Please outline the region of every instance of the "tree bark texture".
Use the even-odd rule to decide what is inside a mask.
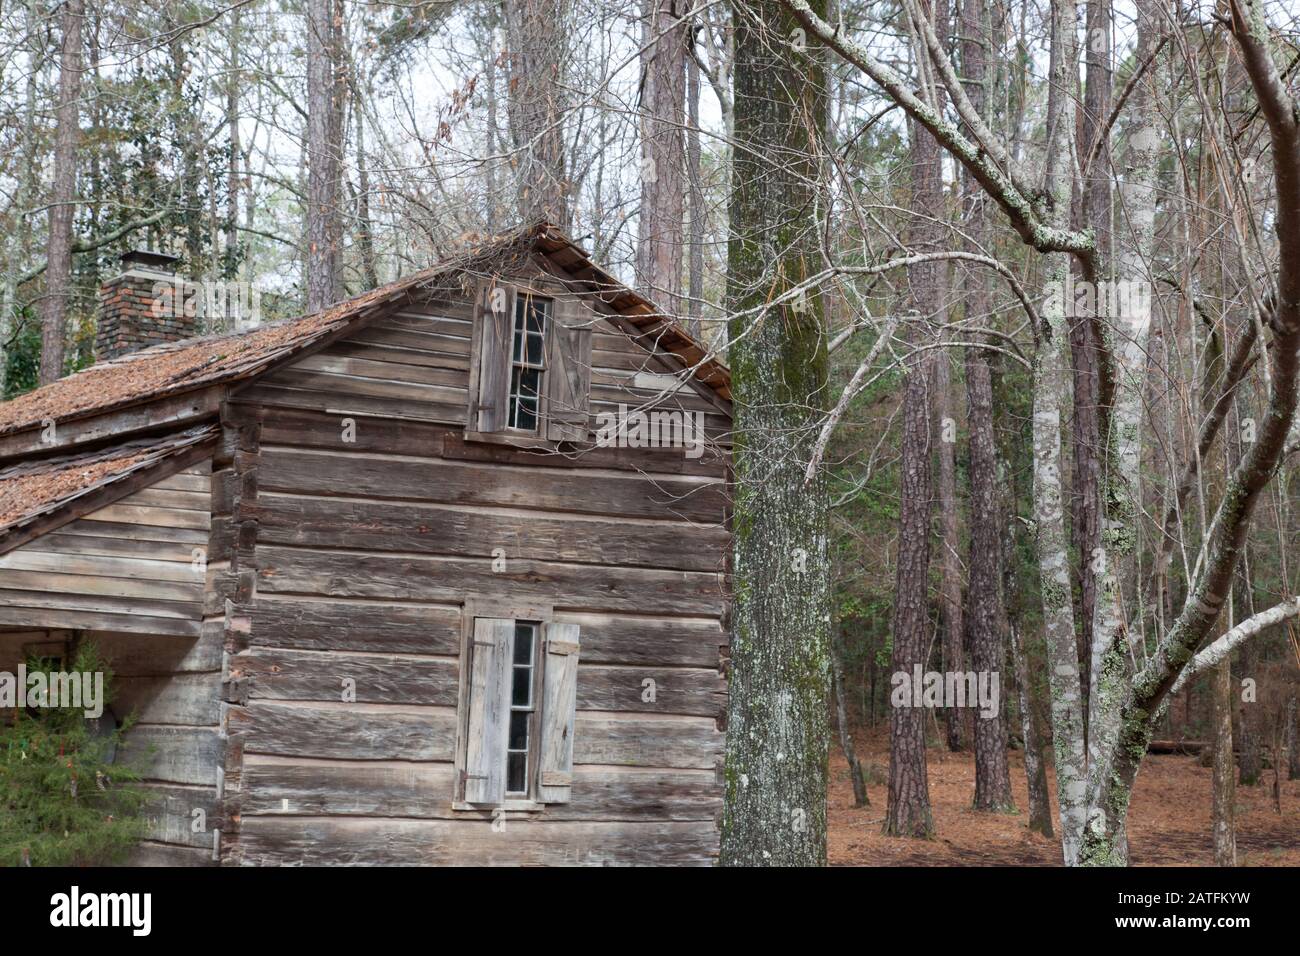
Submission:
[[[964,635],[962,570],[959,551],[961,545],[956,484],[956,413],[951,375],[951,357],[946,350],[936,354],[934,361],[936,410],[938,442],[941,570],[940,607],[944,669],[948,671],[964,671],[963,639]],[[947,707],[945,713],[945,726],[948,749],[954,752],[964,750],[964,732],[967,716],[963,708]]]
[[[928,587],[933,486],[930,393],[934,385],[935,351],[914,351],[906,361],[903,409],[898,552],[892,624],[891,674],[911,677],[917,664],[926,669],[930,630]],[[891,706],[888,794],[884,832],[894,835],[930,838],[934,833],[934,823],[929,799],[925,742],[926,710],[912,705],[910,697],[903,706]],[[943,307],[943,273],[939,262],[920,262],[907,268],[914,314],[904,333],[910,347],[926,342],[928,328]],[[920,124],[911,123],[912,209],[937,210],[942,202],[942,173],[939,145]],[[932,251],[944,238],[932,219],[918,218],[909,234],[909,244],[915,254]]]
[[[684,224],[685,220],[685,91],[688,26],[678,10],[679,0],[646,0],[645,26],[642,53],[642,152],[638,260],[638,286],[670,316],[684,313],[682,298]]]
[[[308,167],[306,285],[306,308],[309,313],[319,311],[337,300],[339,194],[341,157],[337,153],[336,115],[341,92],[338,88],[338,54],[333,0],[307,0],[307,157]]]
[[[65,363],[66,321],[71,291],[73,230],[77,177],[77,149],[80,138],[79,107],[82,66],[82,34],[84,15],[83,0],[65,0],[61,18],[62,47],[61,51],[53,186],[50,198],[45,290],[41,303],[42,350],[39,371],[39,384],[45,385],[62,377]]]
[[[1229,662],[1226,658],[1215,666],[1213,674],[1213,765],[1212,822],[1215,862],[1219,866],[1236,866],[1235,819],[1235,772],[1233,748],[1232,717],[1233,684]]]
[[[567,41],[570,10],[569,0],[503,0],[507,53],[508,122],[514,153],[519,214],[524,222],[548,221],[566,230],[570,225],[570,193],[563,133],[565,103],[563,93],[567,60]]]
[[[824,56],[818,47],[796,52],[780,41],[798,25],[775,0],[735,5],[735,100],[736,172],[731,200],[727,303],[730,316],[732,384],[735,408],[734,587],[724,801],[720,861],[725,865],[822,865],[826,858],[826,795],[829,742],[829,606],[828,499],[823,475],[805,483],[804,472],[826,403],[828,363],[821,296],[817,292],[772,306],[766,305],[819,268],[814,196],[825,107]]]

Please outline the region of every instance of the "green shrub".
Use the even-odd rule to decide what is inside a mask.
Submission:
[[[45,707],[29,712],[17,707],[0,715],[0,865],[67,866],[100,865],[119,862],[144,834],[143,791],[131,785],[140,777],[119,763],[110,763],[130,722],[107,733],[97,733],[81,707]],[[82,643],[72,664],[52,669],[48,661],[33,659],[27,663],[28,674],[62,669],[70,673],[103,673],[104,705],[111,699],[113,677],[91,642]]]

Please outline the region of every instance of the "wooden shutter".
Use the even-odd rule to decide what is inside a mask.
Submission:
[[[465,802],[479,804],[496,804],[502,801],[505,789],[505,756],[510,706],[511,651],[515,624],[513,620],[477,618],[474,623],[465,770]]]
[[[485,280],[480,285],[476,300],[471,355],[471,373],[468,429],[480,432],[496,432],[502,430],[507,422],[510,358],[516,291],[513,287]]]
[[[584,441],[588,435],[589,404],[591,380],[592,326],[595,316],[580,297],[557,297],[553,303],[547,378],[547,414],[546,437],[551,440]]]
[[[570,799],[572,786],[573,740],[575,722],[577,673],[579,654],[579,626],[574,624],[549,623],[545,627],[545,649],[541,722],[542,726],[539,751],[538,801],[549,803],[567,803]]]

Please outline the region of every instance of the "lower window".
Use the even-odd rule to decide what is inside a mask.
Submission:
[[[544,615],[493,617],[475,615],[467,609],[458,727],[456,805],[469,809],[507,805],[516,807],[567,802],[572,790],[579,626],[546,620]]]

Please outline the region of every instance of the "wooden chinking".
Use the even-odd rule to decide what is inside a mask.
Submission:
[[[89,628],[104,633],[127,666],[124,696],[142,715],[140,735],[154,743],[158,822],[141,862],[212,855],[182,817],[198,808],[220,832],[217,854],[225,864],[332,863],[710,863],[717,854],[725,647],[729,403],[724,366],[710,359],[693,374],[683,362],[705,352],[628,289],[621,293],[551,228],[517,236],[509,271],[479,265],[454,269],[390,298],[370,293],[368,311],[260,370],[223,383],[208,458],[106,506],[113,518],[81,516],[0,557],[0,588],[40,594],[4,619],[5,626]],[[510,350],[480,347],[486,286],[551,301],[548,317],[563,323],[563,340],[547,341],[547,375],[568,369],[559,392],[543,382],[542,408],[564,406],[553,429],[543,411],[535,436],[505,433],[511,368],[475,374],[485,355],[510,358]],[[676,448],[597,447],[596,428],[621,407],[698,415],[710,444],[698,458]],[[202,522],[127,535],[107,549],[86,525],[124,527],[136,508],[173,510],[201,476],[208,484]],[[143,563],[162,572],[191,545],[207,548],[199,582],[160,572],[147,582],[127,572]],[[46,613],[50,604],[90,604],[99,617],[65,621]],[[30,591],[55,556],[69,561],[41,592]]]

